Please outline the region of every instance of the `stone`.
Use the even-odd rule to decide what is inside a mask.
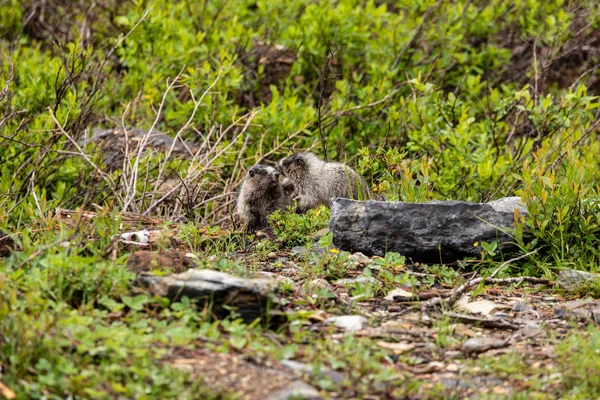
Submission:
[[[308,257],[310,255],[322,255],[325,253],[325,249],[322,248],[317,245],[313,245],[309,250],[306,246],[298,246],[292,247],[291,251],[290,249],[290,254],[294,256],[304,257]]]
[[[500,212],[505,212],[514,213],[514,210],[518,210],[520,214],[527,214],[528,211],[526,205],[522,201],[520,197],[515,196],[511,197],[507,197],[485,203],[492,207],[495,211]]]
[[[351,252],[361,252],[368,256],[376,255],[383,256],[388,252],[397,252],[415,262],[452,262],[468,257],[479,257],[482,250],[481,242],[499,242],[499,246],[505,254],[518,251],[513,239],[506,231],[514,230],[514,212],[509,210],[514,201],[495,201],[494,205],[456,201],[434,201],[423,203],[386,202],[378,201],[359,201],[343,198],[333,198],[329,228],[333,235],[333,243],[339,249]]]
[[[212,311],[217,315],[228,314],[228,308],[233,307],[245,321],[252,321],[265,315],[269,309],[274,309],[280,303],[276,294],[279,284],[278,280],[270,279],[252,279],[236,277],[219,271],[195,269],[191,269],[183,273],[166,276],[160,276],[145,274],[139,275],[136,284],[157,296],[166,297],[173,301],[178,301],[181,297],[186,296],[191,300],[213,305]]]
[[[594,281],[599,279],[599,276],[588,272],[571,269],[565,269],[560,271],[559,276],[559,283],[565,290],[570,291],[576,290]]]
[[[376,282],[376,278],[375,278],[371,276],[359,276],[355,278],[343,278],[338,280],[333,283],[336,285],[340,285],[359,284],[363,284],[372,283]]]
[[[453,350],[451,351],[446,351],[444,354],[444,355],[446,359],[458,359],[463,358],[463,354],[461,351]]]
[[[501,348],[507,346],[508,342],[504,340],[488,337],[478,337],[469,339],[463,344],[462,349],[465,353],[481,353],[493,349]]]
[[[313,234],[312,237],[315,242],[318,243],[321,238],[325,236],[329,233],[329,229],[327,228],[323,228]]]
[[[332,324],[339,328],[344,330],[348,332],[353,332],[361,330],[368,326],[368,322],[366,318],[362,316],[358,315],[347,315],[343,316],[330,317],[324,322],[327,324]]]
[[[511,311],[518,313],[520,313],[533,310],[532,309],[532,308],[528,303],[520,301],[515,301],[517,302],[514,302],[511,308]]]
[[[96,146],[96,150],[103,158],[104,164],[109,170],[122,169],[127,150],[129,156],[137,154],[140,145],[145,143],[144,154],[148,152],[162,152],[166,153],[171,152],[172,156],[176,156],[191,159],[200,147],[189,141],[185,141],[180,139],[176,140],[172,137],[155,129],[151,131],[144,129],[135,127],[107,129],[95,127],[85,133],[80,141],[81,146],[85,146],[92,144]]]
[[[386,297],[385,295],[385,300],[392,301],[398,301],[398,299],[409,299],[417,297],[411,292],[405,290],[401,288],[396,288],[387,293]]]
[[[458,372],[461,368],[461,366],[457,364],[453,363],[450,364],[446,366],[446,371],[451,372]]]
[[[336,384],[341,384],[345,380],[344,375],[336,371],[329,368],[324,368],[322,367],[314,369],[311,365],[299,362],[292,360],[284,360],[279,363],[289,369],[295,372],[303,374],[313,374],[314,371],[319,379],[327,379],[331,381]]]
[[[360,266],[365,266],[371,264],[372,260],[371,259],[360,252],[355,252],[357,253],[351,254],[348,258],[348,259],[353,261]]]

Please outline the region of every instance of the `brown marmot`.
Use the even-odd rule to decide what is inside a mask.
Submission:
[[[374,195],[365,179],[351,168],[341,163],[335,162],[326,162],[309,152],[294,154],[281,160],[278,165],[284,176],[292,182],[295,188],[293,198],[298,201],[296,212],[303,213],[310,209],[323,205],[331,208],[331,199],[335,197],[342,197],[360,200],[374,199]]]
[[[237,202],[237,211],[242,223],[243,230],[248,233],[253,233],[260,229],[268,227],[268,216],[273,212],[277,210],[284,210],[287,206],[292,204],[291,194],[294,190],[292,183],[288,181],[283,183],[279,183],[279,174],[274,167],[260,165],[254,165],[248,171],[242,185]]]

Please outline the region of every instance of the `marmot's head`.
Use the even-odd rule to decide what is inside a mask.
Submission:
[[[266,187],[278,184],[279,180],[279,174],[276,169],[270,166],[266,166],[258,164],[251,167],[248,171],[246,176],[245,181],[251,184],[256,187],[261,186]]]
[[[315,155],[309,152],[302,153],[297,153],[285,158],[280,161],[278,165],[280,168],[283,175],[287,177],[292,179],[296,179],[305,174],[308,173],[310,166],[319,160]]]

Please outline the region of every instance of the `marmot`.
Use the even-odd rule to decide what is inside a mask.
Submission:
[[[294,189],[291,182],[284,182],[285,188],[279,181],[279,174],[273,167],[261,165],[254,165],[248,170],[240,191],[237,202],[237,211],[242,223],[244,231],[248,233],[253,233],[260,229],[268,227],[268,216],[273,212],[277,210],[284,210],[287,206],[292,204],[291,194]]]
[[[294,154],[281,160],[278,165],[284,175],[293,183],[295,190],[293,197],[298,201],[296,212],[303,213],[310,209],[323,205],[331,208],[331,199],[335,197],[351,198],[361,200],[372,199],[374,196],[365,179],[351,168],[341,163],[335,162],[326,162],[309,152]]]

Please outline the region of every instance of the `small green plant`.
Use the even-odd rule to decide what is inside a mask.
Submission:
[[[269,216],[269,222],[279,240],[283,242],[285,246],[289,247],[305,245],[313,241],[313,235],[319,230],[327,227],[329,219],[329,210],[322,207],[318,209],[310,210],[305,214],[300,215],[293,212],[289,208],[288,212],[284,212],[276,211]]]
[[[545,159],[539,150],[533,164],[525,163],[522,174],[523,189],[518,192],[525,202],[529,211],[527,218],[523,218],[524,224],[533,237],[525,246],[525,250],[538,249],[542,260],[551,259],[558,268],[565,263],[574,262],[580,269],[590,269],[600,258],[600,211],[597,200],[600,194],[596,171],[587,167],[586,157],[597,157],[585,153],[578,156],[576,150],[567,145],[562,158],[554,161]],[[559,167],[558,172],[553,171],[552,165]]]
[[[558,343],[556,351],[558,355],[559,369],[562,374],[562,381],[564,393],[571,398],[598,398],[600,395],[600,377],[596,372],[600,367],[600,334],[595,327],[590,327],[587,332],[568,336]]]
[[[497,254],[496,250],[498,249],[498,243],[496,242],[489,243],[485,242],[481,242],[481,247],[483,248],[482,255],[482,259],[484,259],[488,256],[493,257]]]

